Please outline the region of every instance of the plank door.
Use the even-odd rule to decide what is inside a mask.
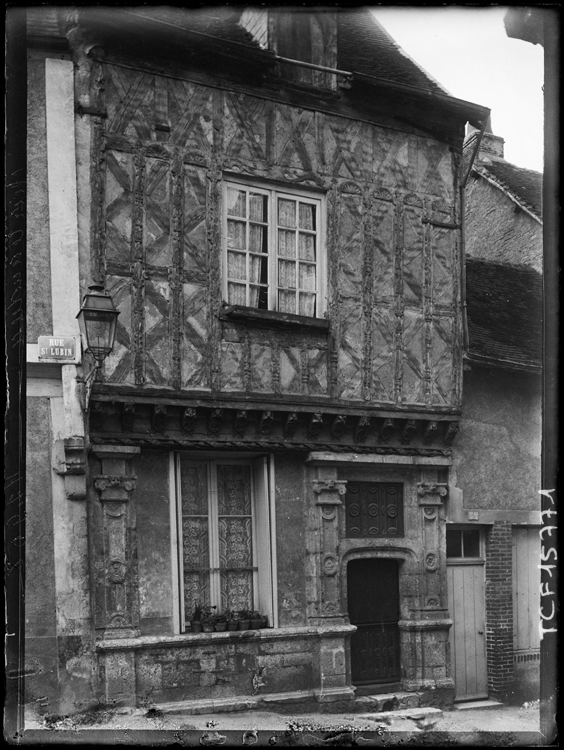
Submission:
[[[447,565],[447,575],[449,604],[453,625],[449,633],[450,642],[452,675],[455,682],[455,700],[460,701],[487,698],[487,678],[484,583],[484,563],[457,563]]]
[[[348,563],[347,570],[348,612],[351,623],[357,626],[357,631],[351,636],[351,676],[354,685],[363,685],[398,682],[400,678],[399,606],[398,563],[392,560],[370,558],[354,560]]]

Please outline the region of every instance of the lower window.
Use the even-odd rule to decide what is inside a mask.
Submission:
[[[236,611],[259,611],[273,625],[271,539],[269,497],[268,464],[266,457],[251,460],[227,459],[201,460],[179,453],[176,457],[177,521],[180,603],[180,626],[182,631],[192,618],[196,606],[216,608],[215,612]]]

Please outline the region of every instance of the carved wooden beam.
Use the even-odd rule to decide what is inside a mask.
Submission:
[[[237,411],[234,419],[233,428],[233,432],[234,436],[243,438],[245,430],[247,426],[248,422],[248,417],[247,412],[243,410]]]
[[[218,435],[223,419],[223,409],[212,409],[208,421],[208,432],[213,435]]]
[[[122,432],[133,432],[133,429],[135,417],[135,403],[122,403],[121,418],[121,426]]]
[[[296,412],[293,412],[288,415],[283,428],[283,435],[285,439],[289,439],[293,437],[296,431],[298,424],[298,416]]]
[[[341,415],[337,415],[334,419],[331,426],[331,434],[333,438],[337,440],[341,438],[345,430],[346,426],[346,417]]]
[[[164,405],[157,405],[159,404],[153,406],[153,412],[151,420],[151,430],[154,432],[163,433],[165,428],[165,419],[167,411],[167,407]]]
[[[182,415],[181,424],[181,430],[184,435],[192,435],[195,427],[196,421],[196,409],[190,407],[185,409]]]
[[[355,442],[364,442],[368,435],[370,427],[370,417],[359,417],[355,430],[355,434],[354,436]]]
[[[323,415],[318,413],[312,415],[311,419],[308,425],[308,439],[316,439],[319,435],[320,430],[323,424]]]
[[[260,435],[266,437],[270,436],[271,431],[273,422],[273,415],[271,411],[266,411],[262,413],[259,425],[259,431]]]
[[[411,441],[416,430],[416,420],[407,420],[403,429],[400,441],[402,445],[409,445]]]
[[[382,442],[387,443],[392,435],[394,424],[392,419],[385,419],[381,428],[379,432],[379,440]]]

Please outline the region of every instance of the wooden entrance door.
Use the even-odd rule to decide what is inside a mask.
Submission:
[[[487,676],[484,589],[484,564],[460,563],[447,565],[448,596],[453,625],[450,630],[451,663],[452,675],[455,682],[455,701],[487,698]]]
[[[351,638],[351,674],[353,684],[362,685],[397,682],[400,678],[399,606],[398,563],[393,560],[370,558],[354,560],[348,563],[347,570],[348,611],[350,620],[358,628]]]

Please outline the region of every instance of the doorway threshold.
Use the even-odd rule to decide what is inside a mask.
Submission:
[[[465,701],[463,702],[455,702],[454,707],[453,705],[454,710],[462,711],[473,710],[482,710],[502,708],[503,704],[497,701],[486,698],[487,699]]]
[[[355,685],[355,696],[366,696],[384,694],[389,694],[397,692],[401,690],[401,683],[399,682]]]

